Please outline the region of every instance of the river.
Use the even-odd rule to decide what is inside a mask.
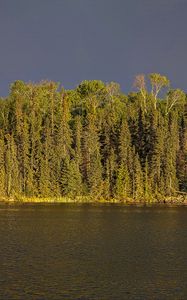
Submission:
[[[156,299],[160,300],[173,299],[183,300],[187,299],[187,207],[130,207],[115,205],[64,205],[46,205],[0,206],[0,299],[5,300],[17,299],[22,300],[58,300],[62,299],[72,300],[77,299],[81,300],[136,299]]]

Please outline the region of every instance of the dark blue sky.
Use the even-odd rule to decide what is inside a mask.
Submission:
[[[140,73],[158,72],[169,77],[174,87],[178,87],[187,90],[187,68],[186,64],[187,54],[187,0],[0,0],[0,95],[5,96],[8,92],[9,84],[18,79],[37,82],[43,79],[58,81],[66,88],[73,88],[81,81],[85,79],[100,79],[106,82],[113,81],[120,83],[123,91],[127,92],[131,89],[135,74]]]

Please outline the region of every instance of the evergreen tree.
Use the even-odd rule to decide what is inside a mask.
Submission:
[[[116,198],[120,200],[153,201],[175,196],[179,194],[186,195],[187,189],[187,124],[186,120],[187,104],[187,96],[179,89],[170,89],[165,94],[163,88],[169,87],[169,80],[164,76],[154,73],[149,75],[151,86],[146,84],[146,78],[143,74],[136,76],[135,85],[139,92],[131,92],[128,96],[122,93],[118,84],[113,82],[107,84],[98,80],[85,80],[74,90],[59,89],[57,82],[43,81],[36,84],[17,81],[11,85],[9,97],[0,99],[0,193],[2,197],[32,196],[41,197],[58,197],[62,196],[73,198],[77,196],[86,196],[90,199],[103,199],[110,200]],[[162,89],[162,99],[158,97]]]
[[[5,196],[6,194],[6,180],[5,163],[5,145],[2,131],[0,131],[0,196]]]

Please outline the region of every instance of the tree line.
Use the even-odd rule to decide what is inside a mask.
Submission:
[[[143,74],[137,75],[134,81],[134,91],[126,95],[120,90],[120,85],[114,82],[106,83],[99,80],[83,81],[73,90],[66,90],[57,83],[50,81],[43,81],[36,84],[17,81],[11,85],[8,97],[0,99],[0,197],[67,197],[71,198],[84,196],[94,200],[104,199],[109,201],[114,198],[122,201],[130,199],[147,201],[158,200],[168,196],[174,196],[179,192],[187,192],[187,96],[181,89],[172,89],[167,77],[154,73],[147,77]]]

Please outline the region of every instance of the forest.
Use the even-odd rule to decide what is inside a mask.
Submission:
[[[20,80],[14,82],[10,87],[9,96],[0,99],[0,195],[1,199],[11,198],[18,199],[35,197],[40,198],[63,198],[96,201],[111,201],[115,200],[125,202],[129,201],[158,202],[168,197],[176,197],[187,194],[187,96],[181,89],[173,89],[167,77],[157,73],[153,73],[148,75],[140,74],[135,77],[131,92],[126,95],[121,90],[119,84],[114,82],[106,83],[99,80],[86,80],[80,83],[75,89],[66,90],[58,83],[51,81],[42,81],[38,83],[26,83]]]

